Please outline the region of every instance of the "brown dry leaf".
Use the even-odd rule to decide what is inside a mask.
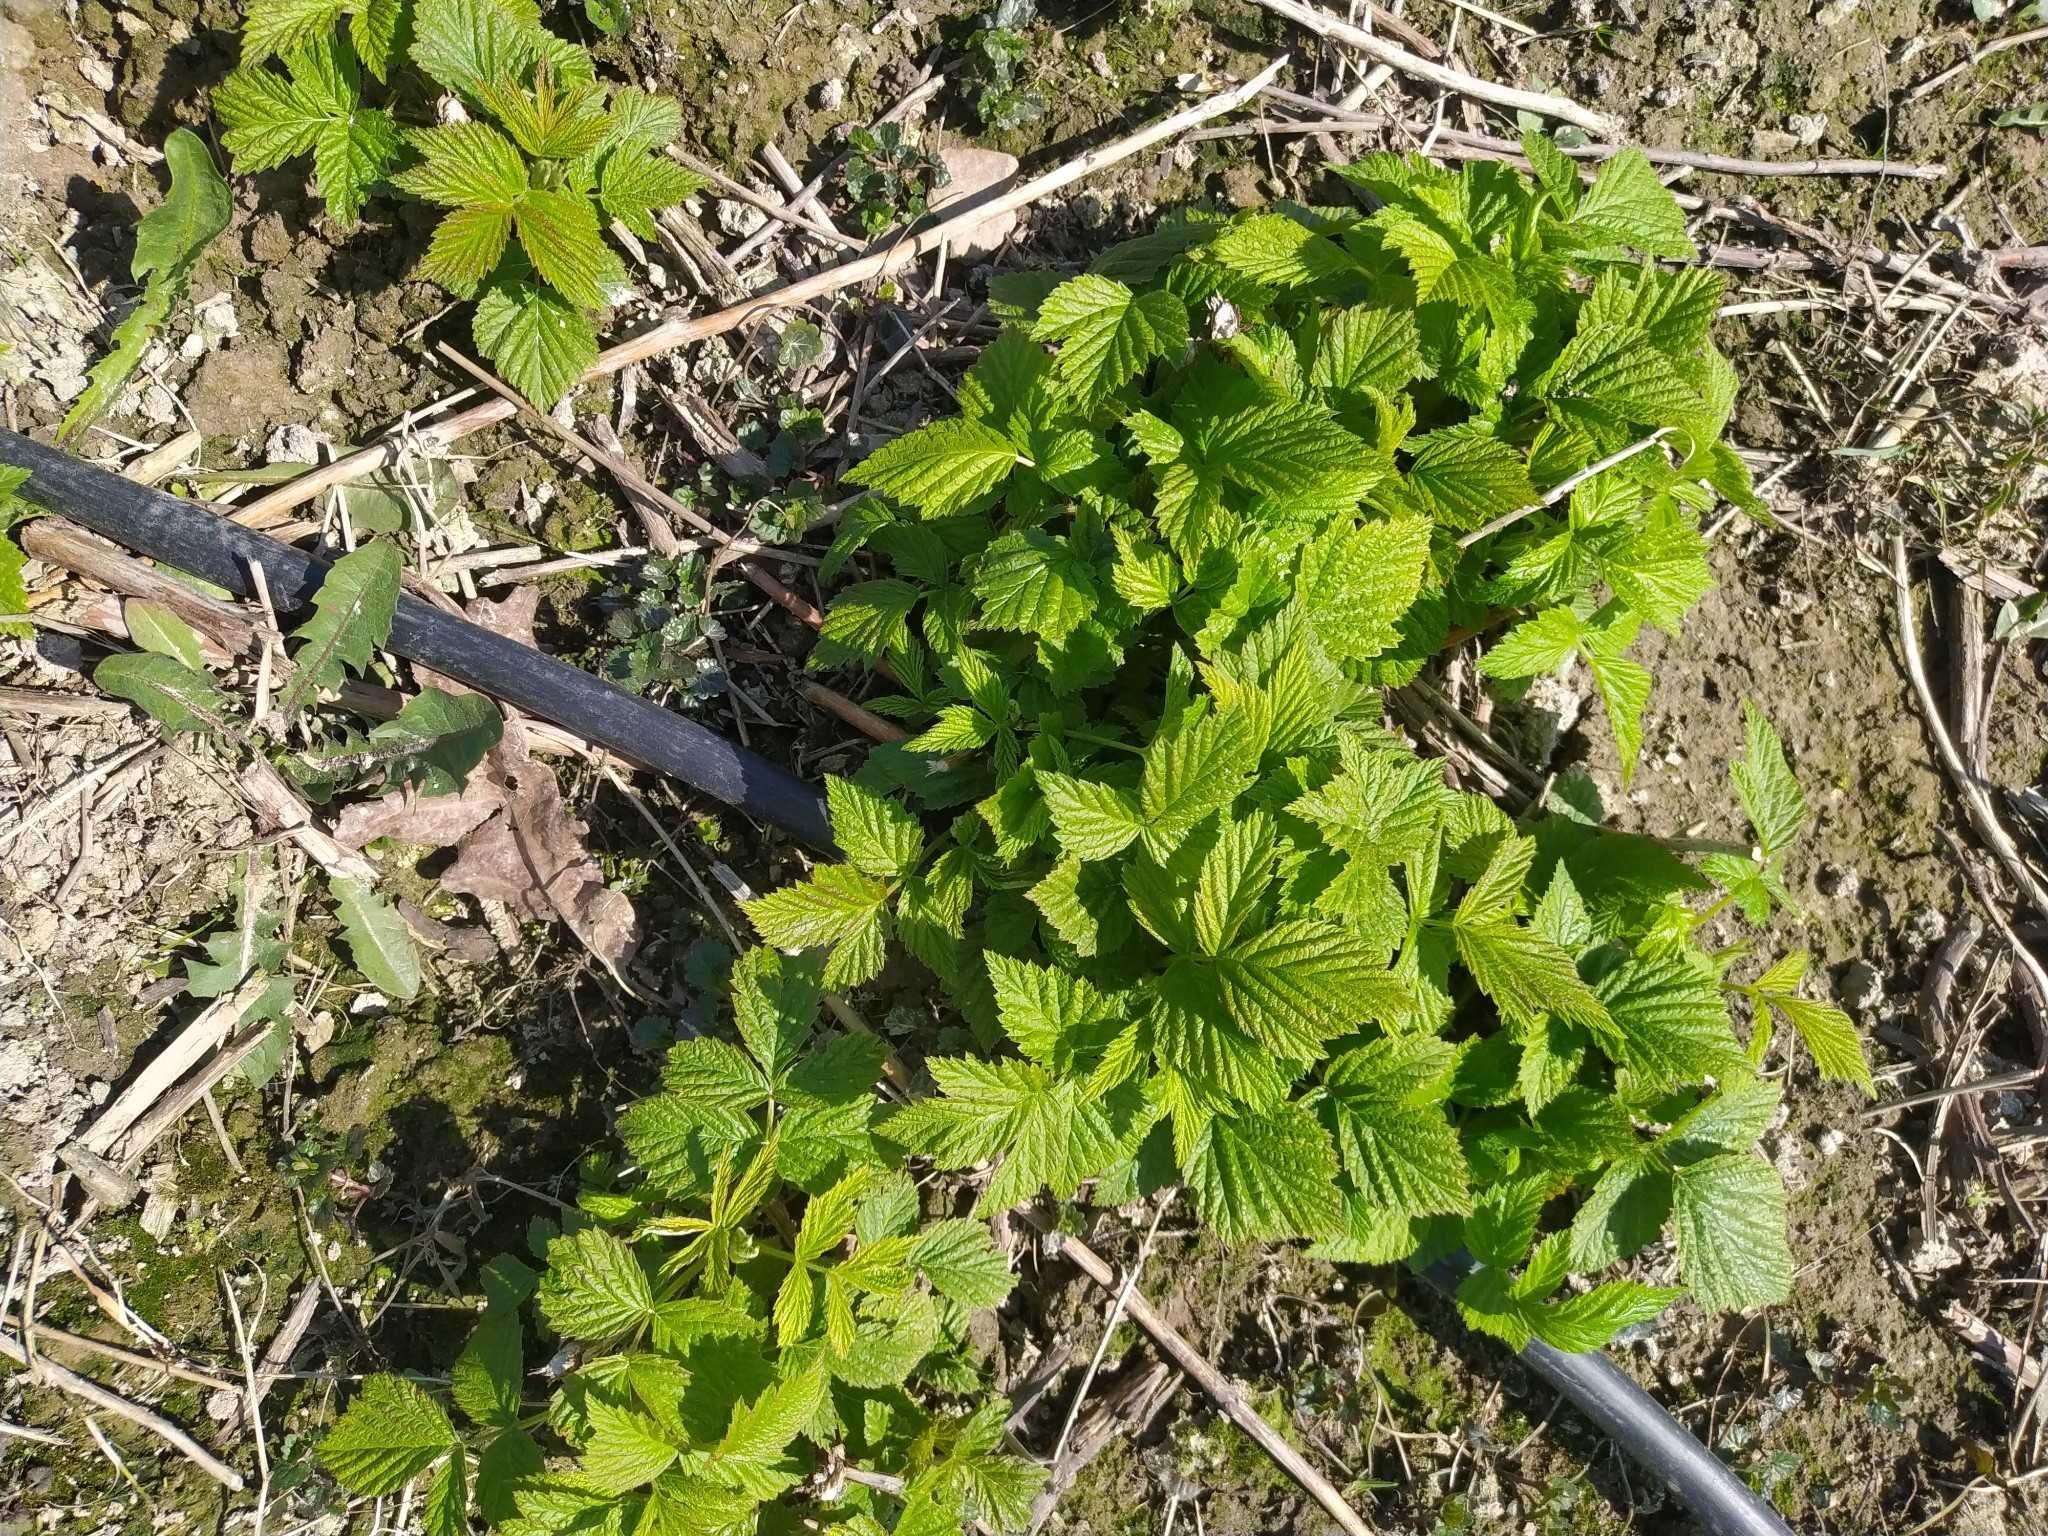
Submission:
[[[639,941],[637,917],[628,898],[608,888],[586,845],[588,827],[569,812],[553,770],[530,756],[520,716],[508,710],[503,738],[474,773],[459,796],[417,797],[409,805],[397,797],[347,808],[337,822],[334,836],[352,847],[386,835],[407,842],[458,848],[456,860],[439,878],[442,889],[505,904],[522,917],[540,922],[564,921],[591,952],[616,971],[634,953]],[[478,599],[468,606],[468,618],[493,632],[538,649],[534,629],[539,592],[523,586],[501,601]],[[457,693],[475,691],[426,668],[414,667],[421,684]]]
[[[540,921],[563,919],[594,954],[616,968],[630,956],[638,944],[637,918],[627,897],[608,888],[586,846],[587,826],[568,812],[553,771],[525,756],[515,758],[501,745],[494,757],[507,778],[503,811],[462,840],[455,863],[440,877],[443,889],[503,902],[523,916]]]
[[[421,796],[402,793],[348,805],[335,821],[331,835],[346,848],[361,848],[378,838],[390,838],[399,842],[437,848],[455,845],[499,810],[505,802],[504,787],[491,770],[488,761],[472,774],[460,795]]]

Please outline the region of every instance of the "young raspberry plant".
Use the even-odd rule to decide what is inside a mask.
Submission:
[[[311,153],[316,186],[339,226],[353,230],[373,192],[384,186],[445,209],[419,269],[462,299],[475,299],[474,343],[516,389],[545,407],[559,399],[598,356],[596,314],[631,291],[623,265],[604,237],[607,220],[652,240],[655,213],[694,194],[703,180],[661,154],[680,132],[680,110],[674,101],[600,81],[588,52],[545,31],[530,0],[366,0],[266,0],[248,11],[242,64],[214,93],[235,170],[252,174]],[[446,93],[433,123],[402,125],[395,106],[422,100],[428,87]],[[382,86],[383,106],[366,105],[365,71]]]
[[[982,1046],[923,1063],[936,1092],[891,1114],[887,1136],[945,1169],[988,1166],[983,1212],[1045,1195],[1113,1206],[1177,1183],[1224,1240],[1304,1238],[1333,1260],[1388,1262],[1463,1248],[1478,1265],[1459,1295],[1469,1321],[1508,1340],[1588,1349],[1687,1290],[1709,1308],[1781,1301],[1793,1274],[1778,1172],[1753,1151],[1780,1097],[1761,1070],[1780,1014],[1825,1076],[1871,1086],[1856,1032],[1838,1008],[1800,996],[1803,954],[1740,981],[1750,945],[1712,946],[1709,922],[1734,911],[1760,926],[1784,900],[1783,858],[1807,819],[1804,799],[1770,725],[1754,713],[1734,784],[1755,835],[1708,856],[1606,827],[1590,783],[1519,819],[1447,778],[1384,724],[1386,699],[1447,650],[1470,647],[1497,688],[1583,664],[1606,711],[1626,780],[1639,754],[1651,675],[1628,651],[1644,623],[1671,632],[1711,585],[1700,518],[1722,500],[1758,510],[1742,461],[1723,441],[1737,379],[1710,341],[1722,279],[1681,262],[1695,254],[1679,208],[1639,153],[1615,156],[1589,186],[1548,139],[1527,137],[1534,183],[1499,163],[1449,170],[1382,154],[1343,169],[1371,206],[1180,216],[1074,273],[999,278],[991,298],[1005,328],[963,380],[959,412],[885,443],[847,477],[874,494],[848,510],[825,573],[859,571],[831,603],[812,662],[887,672],[870,705],[914,732],[829,788],[840,862],[749,904],[765,942],[824,951],[828,985],[864,985],[898,945],[930,969]],[[1646,1247],[1670,1222],[1677,1240],[1670,1272],[1566,1288]]]
[[[321,1445],[319,1459],[352,1493],[385,1496],[421,1480],[428,1536],[462,1536],[472,1510],[492,1528],[521,1536],[589,1531],[730,1533],[827,1528],[853,1536],[1023,1529],[1045,1471],[1002,1449],[1008,1401],[986,1393],[968,1349],[970,1315],[1004,1300],[1014,1280],[984,1221],[922,1213],[920,1192],[876,1130],[884,1046],[873,1036],[818,1031],[821,979],[817,963],[755,949],[734,966],[729,1029],[675,1046],[658,1093],[629,1108],[619,1124],[633,1171],[589,1161],[577,1206],[535,1233],[542,1273],[507,1255],[483,1266],[484,1316],[452,1370],[447,1396],[466,1424],[459,1430],[437,1394],[399,1376],[372,1377]],[[554,1357],[544,1376],[528,1375],[529,1333]]]

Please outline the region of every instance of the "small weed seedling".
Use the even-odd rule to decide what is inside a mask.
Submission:
[[[885,122],[873,128],[855,128],[848,140],[850,154],[843,173],[847,194],[854,200],[864,231],[871,236],[922,217],[927,210],[927,195],[949,179],[943,162],[900,125]]]
[[[144,352],[186,294],[192,269],[205,248],[227,227],[232,215],[231,194],[203,140],[187,128],[174,130],[165,141],[164,157],[172,178],[165,200],[137,223],[130,275],[143,286],[139,300],[112,332],[113,349],[92,368],[85,390],[72,405],[58,431],[59,440],[75,436],[113,407],[142,361]]]
[[[194,733],[233,753],[274,758],[283,773],[317,801],[349,786],[386,794],[409,788],[423,794],[458,794],[468,775],[498,741],[503,725],[496,706],[479,694],[454,695],[431,687],[410,698],[396,716],[363,732],[345,724],[330,728],[318,747],[286,753],[266,740],[268,721],[258,722],[207,672],[200,637],[165,607],[130,602],[130,632],[141,650],[109,656],[94,669],[93,682],[106,693],[131,701],[173,733]],[[311,711],[323,691],[337,689],[350,672],[362,675],[389,636],[399,594],[401,563],[395,544],[371,542],[335,562],[314,598],[315,614],[294,633],[289,675],[274,704],[279,722],[288,723]],[[336,875],[327,882],[333,908],[359,972],[385,994],[402,1000],[414,997],[423,979],[419,957],[405,920],[369,883]],[[205,979],[194,977],[193,992],[222,981],[230,992],[251,967],[272,974],[283,958],[273,939],[277,920],[263,897],[263,867],[252,862],[245,869],[232,953],[214,954]]]
[[[969,67],[977,114],[984,128],[996,132],[1007,131],[1043,117],[1048,105],[1043,92],[1024,83],[1020,73],[1033,48],[1025,31],[1036,18],[1036,0],[1002,0],[978,18],[969,43]]]
[[[462,299],[475,299],[474,342],[516,388],[545,408],[560,398],[599,353],[593,314],[629,291],[623,266],[602,235],[607,219],[653,240],[653,214],[698,191],[703,181],[660,153],[680,133],[680,109],[674,101],[600,82],[588,52],[544,30],[530,0],[260,0],[244,20],[242,64],[214,93],[225,145],[241,173],[265,170],[311,153],[317,188],[340,227],[353,229],[373,191],[386,185],[448,210],[435,231],[420,270]],[[449,93],[450,110],[435,122],[401,127],[394,104],[419,99],[421,84]],[[384,107],[368,105],[365,72],[383,87]]]

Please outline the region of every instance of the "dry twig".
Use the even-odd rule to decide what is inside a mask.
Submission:
[[[1574,124],[1607,139],[1620,138],[1622,129],[1614,119],[1561,96],[1493,83],[1405,50],[1368,31],[1298,0],[1256,0],[1257,4],[1319,36],[1339,42],[1405,74],[1453,92],[1517,111],[1528,111]]]

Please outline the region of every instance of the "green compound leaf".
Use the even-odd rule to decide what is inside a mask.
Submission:
[[[980,423],[961,418],[948,418],[890,441],[844,475],[846,480],[906,504],[925,518],[954,517],[979,505],[1007,479],[1019,461],[1017,451],[1007,438]]]
[[[422,979],[421,961],[407,924],[394,905],[368,884],[336,875],[328,883],[351,955],[363,977],[388,996],[403,1001],[416,996]]]
[[[277,700],[279,713],[288,719],[313,699],[319,690],[339,688],[347,669],[363,673],[375,653],[389,638],[399,596],[402,562],[396,545],[387,542],[373,542],[339,558],[329,569],[314,597],[315,616],[293,633],[300,644],[293,653],[294,675]]]
[[[318,1455],[326,1469],[351,1492],[368,1497],[395,1494],[458,1444],[455,1432],[445,1412],[417,1384],[399,1377],[379,1374],[368,1379],[334,1428],[320,1443]]]
[[[1088,273],[1055,287],[1042,303],[1032,335],[1036,340],[1062,343],[1054,364],[1056,374],[1088,410],[1129,383],[1154,357],[1178,360],[1188,344],[1188,314],[1182,301],[1170,293],[1157,291],[1139,295],[1119,281]]]
[[[1784,1302],[1790,1293],[1794,1267],[1787,1242],[1784,1187],[1775,1169],[1752,1155],[1732,1154],[1707,1159],[1676,1170],[1673,1176],[1673,1204],[1682,1279],[1699,1303],[1710,1310],[1740,1310]]]

